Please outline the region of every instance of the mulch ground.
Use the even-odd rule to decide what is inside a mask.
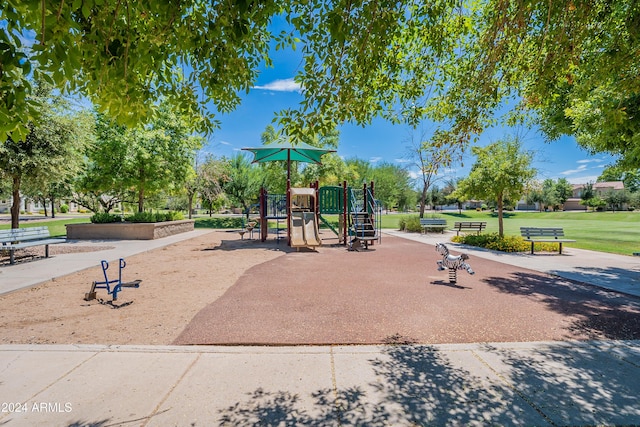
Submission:
[[[565,280],[544,274],[474,257],[468,260],[476,274],[459,271],[457,284],[449,283],[447,271],[437,271],[436,260],[441,259],[433,246],[385,235],[381,244],[358,252],[350,252],[341,246],[323,246],[314,251],[288,252],[277,258],[251,268],[223,295],[198,313],[173,344],[263,345],[422,343],[515,342],[556,340],[619,339],[640,339],[640,299]]]

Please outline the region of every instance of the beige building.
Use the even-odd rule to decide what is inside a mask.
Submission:
[[[622,181],[610,181],[608,182],[599,182],[593,183],[593,190],[596,195],[602,198],[610,191],[624,191],[624,185]],[[564,210],[586,210],[585,206],[580,204],[582,190],[585,188],[586,184],[573,184],[573,196],[567,200],[564,205]]]

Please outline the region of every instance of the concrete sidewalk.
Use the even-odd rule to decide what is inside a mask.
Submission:
[[[640,381],[640,342],[619,342],[560,342],[415,346],[258,347],[207,347],[2,346],[0,353],[0,424],[11,426],[214,426],[304,426],[517,425],[527,426],[640,425]]]
[[[595,341],[587,342],[488,343],[448,345],[241,347],[118,346],[58,345],[0,345],[0,426],[113,426],[117,425],[166,426],[254,425],[329,426],[490,425],[558,426],[563,425],[640,425],[640,341]],[[468,252],[471,257],[481,256],[637,295],[636,259],[568,248],[563,256],[498,254],[448,243],[453,250]],[[115,246],[114,250],[80,254],[70,254],[1,269],[0,287],[6,292],[97,265],[100,259],[116,259],[192,237],[187,234],[154,242],[95,242]],[[396,234],[429,244],[448,240],[447,235]]]

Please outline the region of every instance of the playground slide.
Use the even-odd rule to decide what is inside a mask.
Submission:
[[[312,247],[321,245],[316,219],[314,214],[309,212],[291,212],[291,247]]]
[[[291,212],[291,247],[302,247],[306,246],[304,238],[304,218],[303,216],[304,212]]]
[[[318,226],[315,214],[309,212],[305,214],[304,220],[305,218],[304,224],[305,230],[304,232],[306,244],[308,246],[317,246],[321,245],[321,241],[319,237]]]

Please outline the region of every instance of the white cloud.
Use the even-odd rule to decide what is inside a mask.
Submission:
[[[370,163],[376,163],[383,159],[382,157],[371,157],[369,160]]]
[[[580,164],[593,163],[601,163],[605,161],[602,159],[581,159],[583,160],[579,160],[576,162]]]
[[[561,175],[572,175],[578,173],[583,172],[587,169],[587,165],[585,164],[580,164],[577,169],[573,169],[560,172]]]
[[[254,86],[253,89],[265,90],[279,92],[300,92],[301,88],[300,84],[296,83],[293,78],[285,79],[275,80],[262,86]]]
[[[230,145],[228,146],[233,145],[230,142],[226,141],[220,141],[219,143],[223,145]]]
[[[393,160],[397,163],[409,163],[412,161],[408,159],[395,159]]]

